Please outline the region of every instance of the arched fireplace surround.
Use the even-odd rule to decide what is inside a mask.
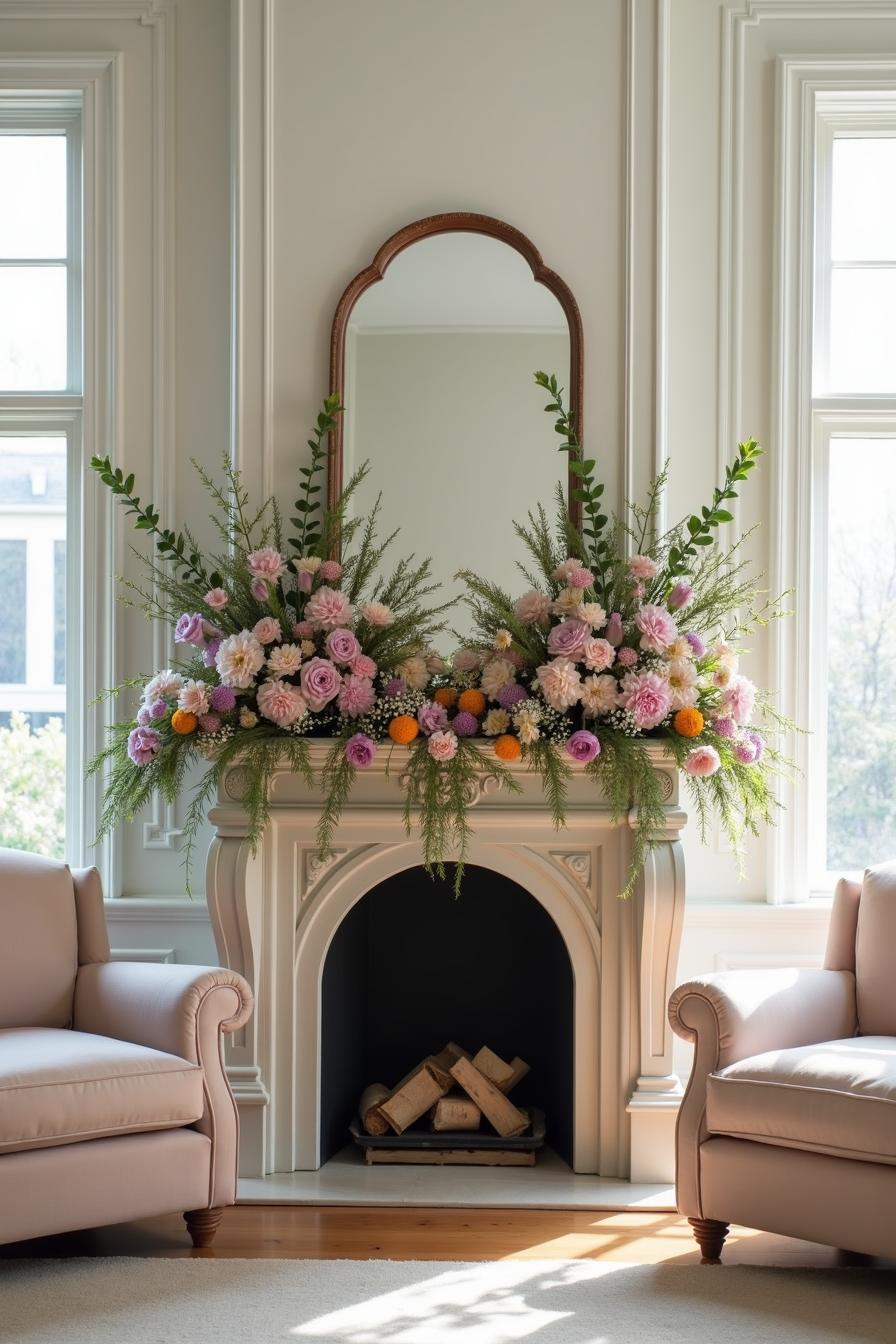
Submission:
[[[469,863],[514,883],[540,904],[561,937],[572,969],[572,1130],[569,1151],[575,1171],[645,1180],[669,1180],[673,1158],[672,1139],[681,1086],[671,1064],[672,1042],[664,1008],[674,983],[684,904],[684,875],[679,833],[686,819],[678,804],[678,776],[659,747],[653,752],[666,799],[666,826],[631,900],[618,900],[630,856],[630,820],[615,821],[581,770],[574,767],[566,828],[555,831],[537,779],[523,768],[516,770],[523,794],[508,796],[486,772],[480,780]],[[256,856],[250,854],[239,764],[227,772],[210,819],[215,829],[207,864],[207,899],[221,962],[246,975],[256,994],[256,1012],[248,1025],[228,1040],[227,1063],[241,1117],[241,1175],[316,1169],[321,1165],[323,982],[328,950],[347,916],[364,896],[422,863],[419,840],[405,833],[395,755],[381,748],[373,766],[361,774],[340,822],[333,853],[324,863],[317,858],[315,833],[320,797],[287,768],[271,784],[271,822]],[[322,759],[327,743],[311,743],[312,754]]]

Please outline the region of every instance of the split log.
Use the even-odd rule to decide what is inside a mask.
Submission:
[[[397,1134],[401,1134],[451,1089],[452,1076],[429,1059],[423,1061],[395,1087],[387,1098],[378,1104],[379,1112]]]
[[[473,1131],[478,1130],[481,1118],[480,1108],[467,1096],[460,1094],[443,1096],[434,1106],[431,1117],[431,1129],[436,1132]]]
[[[513,1074],[513,1067],[494,1052],[484,1045],[472,1058],[472,1064],[502,1092],[507,1093]]]
[[[389,1129],[389,1123],[381,1113],[379,1109],[379,1104],[390,1096],[390,1089],[383,1084],[379,1083],[368,1086],[362,1094],[359,1106],[359,1113],[363,1128],[369,1134],[379,1136],[386,1134]]]
[[[449,1041],[443,1049],[432,1057],[442,1068],[449,1070],[458,1058],[471,1059],[471,1053],[453,1041]]]
[[[506,1094],[510,1093],[523,1078],[527,1075],[530,1070],[530,1066],[523,1060],[519,1056],[515,1056],[510,1065],[512,1072],[510,1079],[506,1084],[498,1084],[500,1090]]]
[[[463,1089],[478,1106],[500,1136],[509,1137],[521,1134],[530,1126],[529,1116],[519,1109],[477,1068],[469,1061],[460,1058],[452,1067],[451,1074]]]

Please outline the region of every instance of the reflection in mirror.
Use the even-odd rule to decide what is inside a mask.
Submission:
[[[401,528],[397,552],[432,556],[434,573],[444,586],[446,599],[460,596],[463,588],[452,576],[462,566],[486,575],[515,594],[526,586],[514,562],[526,559],[512,525],[539,501],[553,514],[558,482],[566,488],[566,456],[558,451],[551,418],[544,415],[545,394],[532,383],[535,369],[553,372],[569,386],[570,339],[566,316],[555,294],[534,279],[529,263],[516,249],[493,237],[463,231],[421,238],[393,259],[383,279],[363,292],[351,312],[345,340],[343,479],[369,458],[372,469],[357,495],[356,512],[367,512],[381,490],[382,534]],[[458,603],[448,621],[462,632],[470,627],[466,610]],[[443,653],[455,643],[446,633]]]

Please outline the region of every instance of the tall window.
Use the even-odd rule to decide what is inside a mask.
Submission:
[[[79,99],[73,97],[6,93],[0,97],[0,503],[0,845],[65,856],[66,697],[70,674],[66,644],[66,599],[78,580],[66,567],[67,520],[76,493],[67,486],[77,475],[81,409],[81,148]]]
[[[816,191],[812,373],[814,652],[810,685],[812,728],[809,781],[811,795],[809,848],[812,888],[830,891],[830,874],[856,870],[896,855],[896,423],[896,107],[884,98],[878,104],[820,116],[816,125]]]

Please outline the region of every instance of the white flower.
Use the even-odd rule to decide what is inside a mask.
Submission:
[[[392,624],[395,619],[393,611],[386,604],[376,601],[371,601],[362,604],[359,609],[361,617],[370,625],[377,628],[383,628]]]
[[[299,645],[293,644],[282,644],[272,650],[267,659],[267,668],[272,677],[277,678],[292,675],[297,672],[302,661],[302,651]]]
[[[575,615],[578,619],[578,609],[583,603],[583,590],[572,588],[564,588],[559,593],[557,597],[551,604],[550,609],[553,614],[561,616]]]
[[[508,659],[494,658],[485,665],[481,675],[480,686],[487,698],[492,700],[496,699],[500,691],[515,680],[516,669]]]
[[[310,657],[316,652],[314,641],[309,639],[303,639],[300,646],[303,657]]]
[[[698,698],[699,680],[697,671],[692,662],[685,659],[674,659],[659,669],[668,682],[671,696],[671,709],[676,710],[696,705]]]
[[[540,738],[540,730],[538,726],[540,716],[537,711],[521,710],[514,715],[514,724],[521,743],[529,746]]]
[[[322,562],[321,558],[316,556],[296,558],[293,562],[298,573],[305,573],[314,574],[320,569]]]
[[[692,660],[694,656],[694,649],[685,636],[679,636],[666,648],[666,656],[669,661]]]
[[[496,650],[504,650],[510,647],[512,643],[512,635],[510,631],[502,628],[496,632],[494,640],[494,646]]]
[[[143,699],[146,704],[151,704],[155,701],[162,699],[169,699],[178,694],[183,683],[183,676],[170,669],[166,669],[156,674],[146,685],[143,692]]]
[[[411,690],[423,690],[429,682],[429,673],[424,657],[417,655],[412,655],[398,664],[395,670],[397,675],[403,678]]]
[[[215,661],[217,670],[222,683],[240,689],[245,689],[251,685],[253,679],[264,663],[265,659],[264,649],[256,637],[246,629],[223,640],[217,652]]]
[[[186,712],[197,716],[207,713],[209,708],[208,693],[208,688],[204,682],[191,679],[183,682],[178,697],[178,708]]]
[[[598,629],[604,626],[607,620],[607,615],[604,609],[599,603],[583,603],[580,607],[577,613],[577,618],[587,623],[594,629]]]
[[[239,712],[239,722],[241,727],[245,729],[250,729],[257,725],[258,717],[254,712],[243,706]]]
[[[484,734],[488,736],[498,736],[506,732],[510,724],[510,714],[505,710],[499,708],[490,710],[486,715],[482,724]]]
[[[583,682],[581,701],[585,715],[591,717],[596,717],[602,714],[608,714],[616,708],[617,702],[618,683],[612,675],[605,674],[586,677]]]

